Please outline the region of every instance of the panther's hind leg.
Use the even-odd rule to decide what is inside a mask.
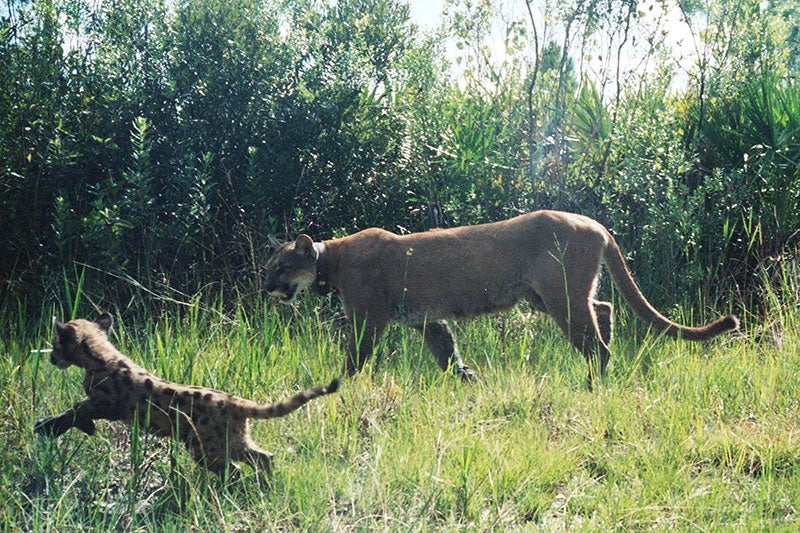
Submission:
[[[592,300],[592,303],[599,332],[601,338],[606,345],[610,346],[613,334],[613,305],[609,302]]]
[[[572,312],[569,322],[557,320],[561,329],[574,345],[584,356],[587,362],[588,367],[587,388],[592,391],[595,378],[605,376],[610,354],[608,347],[603,338],[604,332],[598,325],[595,318],[587,306],[585,310],[580,312]]]
[[[610,354],[608,344],[611,339],[611,304],[595,300],[593,296],[597,283],[597,274],[587,272],[583,275],[577,275],[573,274],[565,279],[566,286],[561,288],[556,287],[542,298],[546,312],[551,315],[572,343],[584,356],[589,367],[587,386],[592,390],[595,377],[604,377]]]

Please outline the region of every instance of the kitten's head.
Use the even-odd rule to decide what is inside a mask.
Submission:
[[[103,313],[94,321],[79,319],[73,320],[65,324],[59,322],[57,318],[53,318],[55,334],[54,333],[53,347],[50,358],[53,365],[63,369],[73,365],[85,368],[89,367],[91,362],[98,359],[92,354],[89,339],[99,336],[106,340],[113,322],[113,317],[107,313]]]

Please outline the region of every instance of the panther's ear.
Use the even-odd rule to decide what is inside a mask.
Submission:
[[[280,247],[280,246],[285,243],[271,234],[267,235],[267,240],[268,244],[271,249],[276,249]]]
[[[104,312],[94,321],[107,336],[109,335],[110,329],[112,327],[114,320],[112,315],[106,312]]]
[[[308,235],[302,234],[297,237],[295,244],[295,250],[305,254],[311,253],[311,250],[313,250],[313,241]]]
[[[59,339],[66,340],[66,339],[74,336],[74,331],[71,325],[61,323],[54,315],[53,319],[53,323],[56,334]]]

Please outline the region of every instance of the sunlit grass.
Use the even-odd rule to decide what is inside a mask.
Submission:
[[[54,442],[34,438],[33,420],[64,409],[83,396],[78,370],[58,371],[39,350],[50,346],[50,317],[61,309],[43,309],[41,317],[22,316],[13,309],[2,310],[0,377],[3,410],[0,425],[0,522],[7,529],[371,530],[496,529],[520,528],[550,530],[780,528],[796,523],[800,498],[800,394],[800,312],[789,288],[772,296],[778,306],[767,320],[751,324],[746,334],[735,334],[706,345],[636,335],[621,317],[609,375],[592,394],[584,389],[586,365],[547,319],[520,309],[455,325],[465,361],[479,371],[486,381],[466,385],[439,370],[417,333],[395,326],[381,342],[380,353],[361,375],[344,381],[339,394],[317,400],[285,418],[254,423],[254,437],[261,446],[275,453],[275,471],[269,478],[245,466],[242,482],[229,487],[195,466],[178,443],[139,434],[116,423],[100,422],[94,438],[73,430]],[[218,301],[168,307],[156,316],[137,318],[119,312],[112,339],[121,350],[163,378],[217,388],[267,402],[306,387],[326,382],[341,369],[340,319],[309,298],[296,310],[256,300],[229,307]],[[84,301],[78,314],[91,317],[94,312]]]

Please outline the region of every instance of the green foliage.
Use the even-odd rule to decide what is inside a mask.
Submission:
[[[798,248],[800,225],[800,109],[797,0],[679,2],[691,34],[690,63],[672,57],[659,13],[674,9],[669,2],[527,2],[530,19],[501,2],[448,1],[443,27],[425,34],[410,22],[408,6],[400,0],[207,0],[116,2],[11,0],[0,17],[0,348],[0,399],[7,408],[0,420],[0,523],[11,529],[279,529],[772,529],[791,528],[800,498],[797,454]],[[105,423],[95,439],[66,434],[59,442],[36,441],[29,430],[35,418],[69,406],[82,393],[74,372],[58,372],[46,359],[50,315],[67,318],[113,308],[120,319],[114,339],[124,351],[165,378],[219,388],[265,400],[326,380],[341,364],[334,313],[306,304],[302,314],[261,301],[255,296],[268,236],[308,232],[321,239],[375,225],[400,232],[494,220],[536,208],[564,208],[593,216],[611,228],[649,299],[682,321],[696,323],[729,307],[740,308],[747,334],[704,347],[639,335],[621,312],[610,376],[602,389],[590,395],[581,389],[585,365],[549,323],[519,311],[458,326],[464,355],[488,380],[466,388],[440,372],[414,332],[389,330],[380,351],[389,355],[345,385],[339,397],[320,401],[285,419],[256,425],[256,439],[279,456],[272,478],[246,469],[243,485],[228,490],[194,467],[179,446]],[[679,311],[689,299],[693,314]]]
[[[727,233],[722,260],[736,266],[727,271],[737,279],[737,284],[749,291],[762,281],[752,275],[755,266],[796,247],[800,220],[800,127],[800,94],[795,85],[764,73],[738,85],[733,94],[711,99],[707,106],[707,120],[703,121],[697,135],[700,145],[692,173],[691,185],[706,191],[706,213],[703,227],[711,227],[710,233]],[[712,204],[728,206],[725,211],[708,209]]]
[[[173,4],[155,0],[143,3],[79,4],[55,1],[14,7],[4,25],[3,60],[9,74],[2,84],[3,121],[0,144],[4,178],[0,221],[10,230],[3,244],[0,274],[5,287],[18,296],[73,261],[90,265],[91,271],[140,280],[147,285],[194,286],[197,277],[215,281],[246,265],[252,270],[268,233],[316,225],[315,233],[404,220],[404,183],[393,178],[404,122],[392,119],[398,82],[395,67],[411,44],[406,7],[388,0],[378,6],[345,2],[320,9],[300,2],[203,1]],[[115,284],[112,277],[92,275],[90,284]],[[113,300],[114,289],[103,290]]]
[[[670,7],[660,3],[638,8],[631,2],[529,2],[530,19],[505,3],[448,1],[442,27],[425,34],[410,22],[408,5],[400,1],[222,0],[99,3],[52,0],[10,3],[0,26],[0,220],[5,232],[0,244],[0,300],[61,298],[61,272],[86,268],[86,288],[100,301],[118,303],[140,284],[162,296],[190,292],[202,284],[225,284],[252,291],[270,235],[291,236],[302,230],[322,239],[375,225],[400,232],[496,220],[537,208],[565,209],[594,216],[611,228],[628,253],[645,292],[659,304],[671,305],[699,293],[708,305],[737,289],[745,303],[763,280],[753,273],[771,258],[796,255],[800,207],[798,167],[797,6],[792,0],[748,5],[726,1],[680,3],[693,39],[684,85],[674,85],[669,46],[653,14]]]

